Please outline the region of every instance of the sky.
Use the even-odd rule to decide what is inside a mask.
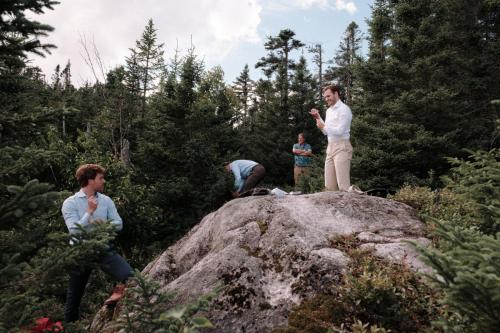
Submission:
[[[296,33],[296,38],[307,45],[292,56],[298,58],[302,53],[307,59],[311,57],[305,48],[321,42],[325,60],[333,58],[348,24],[355,21],[366,38],[367,32],[366,19],[370,17],[372,0],[60,0],[60,4],[40,15],[27,15],[37,21],[51,25],[56,29],[42,42],[55,44],[57,48],[44,58],[31,56],[32,65],[40,66],[49,79],[58,63],[63,67],[70,60],[73,84],[79,87],[86,82],[94,82],[96,77],[102,80],[103,75],[98,70],[94,76],[87,62],[96,61],[95,52],[99,54],[104,72],[125,63],[125,58],[130,55],[130,49],[140,37],[148,20],[152,19],[157,30],[158,43],[163,43],[167,60],[173,57],[176,47],[183,56],[193,44],[196,53],[208,69],[220,65],[224,71],[226,82],[232,83],[248,63],[252,80],[262,77],[261,70],[253,68],[258,60],[267,54],[264,44],[269,36],[275,36],[283,29],[290,29]],[[91,53],[86,57],[84,46]],[[314,65],[310,63],[310,70],[316,70]],[[366,53],[366,41],[363,47]]]

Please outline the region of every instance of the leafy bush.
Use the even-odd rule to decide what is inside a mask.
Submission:
[[[429,217],[446,220],[452,220],[456,223],[465,227],[473,227],[473,221],[477,218],[478,214],[477,210],[472,203],[461,196],[453,192],[449,189],[433,190],[427,187],[422,187],[404,186],[394,195],[389,198],[409,205],[417,210],[420,218],[429,223],[432,227],[432,222]]]
[[[403,265],[391,264],[376,258],[366,251],[362,251],[354,248],[348,239],[344,244],[353,260],[350,269],[345,275],[340,285],[332,285],[329,294],[319,295],[305,301],[293,311],[289,317],[288,327],[276,329],[274,333],[292,333],[306,332],[310,333],[345,332],[386,332],[385,329],[397,332],[418,332],[429,327],[439,311],[435,293],[429,286],[425,285],[418,276]]]

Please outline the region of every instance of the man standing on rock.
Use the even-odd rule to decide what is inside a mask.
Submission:
[[[295,162],[294,167],[294,182],[296,187],[298,185],[299,179],[302,175],[306,175],[310,172],[312,161],[312,157],[311,159],[312,153],[311,146],[305,142],[305,138],[304,133],[298,133],[298,143],[294,144],[292,150],[294,157]]]
[[[226,163],[225,168],[226,172],[232,172],[234,176],[235,180],[234,185],[234,191],[232,191],[232,195],[235,199],[243,193],[254,188],[262,179],[265,175],[265,168],[260,164],[254,161],[248,160],[234,160],[236,161]]]
[[[350,167],[353,149],[350,142],[350,129],[352,118],[352,114],[350,108],[341,101],[340,99],[338,86],[332,85],[323,88],[323,97],[328,107],[325,122],[321,117],[317,109],[313,109],[309,112],[313,118],[315,118],[317,127],[328,137],[328,144],[324,170],[325,186],[328,191],[347,191],[350,186]]]
[[[70,234],[78,234],[81,228],[90,230],[97,224],[110,222],[119,232],[122,228],[123,224],[112,199],[101,193],[104,189],[105,179],[104,180],[105,169],[97,164],[86,164],[79,167],[76,172],[76,177],[81,187],[80,191],[65,200],[62,207],[62,213]],[[125,287],[125,281],[134,274],[131,266],[110,246],[109,250],[101,256],[99,263],[102,270],[120,283],[116,285],[111,296],[105,301],[105,305],[114,305],[122,298]],[[91,271],[90,267],[82,267],[81,269],[71,272],[64,311],[64,321],[73,322],[79,319],[79,308]]]

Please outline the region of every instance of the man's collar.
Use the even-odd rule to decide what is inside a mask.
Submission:
[[[332,108],[336,108],[341,106],[343,103],[340,99],[332,106]]]
[[[82,190],[84,189],[80,189],[80,191],[76,193],[76,197],[85,197],[85,198],[87,197],[84,191]],[[95,197],[98,197],[98,194],[100,193],[96,192],[95,193]]]

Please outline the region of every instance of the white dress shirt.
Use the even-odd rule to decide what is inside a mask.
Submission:
[[[352,114],[350,108],[346,105],[340,100],[338,100],[335,105],[328,108],[326,112],[326,119],[324,123],[320,116],[320,120],[325,124],[325,126],[322,131],[328,138],[328,142],[336,142],[342,140],[348,140],[350,137],[350,129],[352,118]]]

